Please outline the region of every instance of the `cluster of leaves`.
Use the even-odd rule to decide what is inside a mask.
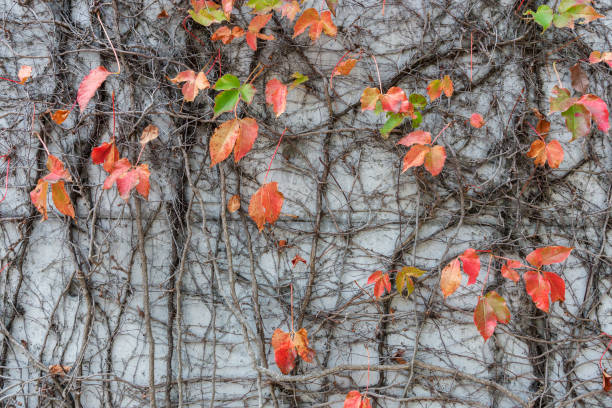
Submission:
[[[553,23],[556,28],[574,28],[574,23],[586,24],[604,16],[600,14],[589,4],[593,0],[562,0],[555,14],[549,5],[542,5],[538,7],[537,11],[528,10],[523,14],[532,16],[534,21],[543,28],[543,32],[547,30]]]
[[[520,276],[516,269],[527,268],[523,275],[526,291],[531,297],[537,308],[548,313],[551,302],[565,301],[565,282],[560,276],[553,272],[540,270],[544,266],[562,262],[566,260],[573,248],[558,246],[551,246],[536,249],[529,254],[526,259],[531,266],[525,265],[519,261],[500,257],[505,263],[501,269],[502,276],[515,282],[519,282]],[[504,298],[492,290],[484,296],[480,296],[474,312],[474,323],[485,341],[493,334],[497,323],[509,323],[510,313]],[[461,255],[450,262],[442,271],[440,281],[440,286],[445,298],[449,296],[457,290],[461,283],[460,260],[463,266],[463,270],[469,277],[467,285],[475,284],[480,271],[480,260],[477,252],[470,247]]]
[[[407,293],[409,296],[414,290],[414,283],[412,279],[423,275],[426,272],[415,267],[404,266],[401,270],[397,271],[395,279],[396,289],[399,294]],[[376,299],[380,298],[385,292],[391,293],[391,283],[389,273],[384,273],[378,270],[368,277],[367,285],[374,284],[374,290],[373,292]]]
[[[42,215],[44,220],[48,220],[47,211],[47,195],[49,184],[51,184],[52,197],[55,207],[63,214],[75,218],[75,212],[72,203],[66,190],[64,182],[73,182],[69,173],[64,167],[63,162],[49,153],[46,165],[49,173],[38,180],[36,187],[30,193],[30,197],[33,204]]]
[[[312,362],[315,354],[314,350],[308,347],[309,344],[306,330],[302,328],[296,332],[287,333],[282,330],[277,328],[274,332],[271,339],[271,344],[274,350],[275,362],[283,374],[289,374],[295,367],[295,360],[298,355],[306,362]]]
[[[560,112],[565,119],[566,128],[572,133],[572,140],[581,137],[587,136],[591,129],[591,121],[594,120],[601,131],[608,132],[610,128],[609,121],[609,113],[606,103],[598,97],[592,94],[585,94],[578,98],[572,97],[569,90],[556,85],[552,90],[553,95],[549,98],[550,104],[550,113]]]

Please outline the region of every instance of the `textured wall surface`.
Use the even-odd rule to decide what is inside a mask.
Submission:
[[[260,42],[255,53],[241,40],[222,47],[221,74],[231,73],[243,80],[261,67],[254,103],[238,108],[238,115],[256,117],[261,131],[252,151],[236,165],[231,159],[211,168],[207,143],[213,131],[230,113],[213,120],[213,90],[202,91],[193,103],[184,103],[179,89],[167,79],[184,70],[207,70],[221,45],[208,40],[213,30],[186,22],[198,42],[181,27],[189,4],[177,1],[1,1],[0,76],[14,78],[21,64],[33,66],[33,77],[23,86],[0,80],[0,156],[1,175],[8,174],[8,195],[0,204],[0,351],[0,405],[30,407],[187,407],[340,407],[349,389],[366,390],[377,407],[587,407],[612,405],[612,398],[602,390],[598,361],[609,340],[601,332],[612,333],[612,237],[610,233],[612,150],[610,135],[594,129],[588,137],[571,142],[560,113],[550,114],[551,137],[561,141],[566,155],[559,169],[537,167],[525,155],[535,137],[533,108],[548,114],[551,88],[560,81],[570,89],[569,67],[596,50],[612,51],[611,3],[598,0],[593,5],[607,17],[573,30],[552,28],[545,32],[515,11],[519,4],[505,0],[386,1],[384,16],[381,1],[340,0],[335,21],[339,29],[336,39],[323,35],[313,45],[305,34],[292,40],[293,23],[277,14],[264,31],[277,39]],[[424,94],[428,81],[450,74],[456,89],[452,98],[443,97],[426,106],[422,128],[435,135],[452,123],[438,138],[449,154],[444,170],[435,178],[421,168],[400,173],[405,148],[395,142],[411,129],[407,121],[385,141],[378,132],[383,116],[361,111],[359,101],[363,88],[379,86],[373,55],[377,60],[383,90],[393,86]],[[537,310],[523,287],[500,276],[501,263],[484,253],[479,281],[444,299],[439,287],[440,269],[469,247],[521,260],[535,248],[549,245],[576,247],[566,262],[549,267],[567,281],[566,302],[552,305],[549,315]],[[110,140],[113,132],[112,91],[116,99],[116,138],[122,156],[137,160],[141,130],[150,123],[160,127],[160,137],[146,148],[140,160],[152,169],[149,201],[134,194],[126,204],[114,189],[102,190],[105,172],[89,158],[92,148]],[[46,154],[35,132],[68,167],[74,182],[67,184],[77,213],[75,222],[50,207],[49,219],[43,222],[28,196],[45,170]],[[291,376],[280,375],[269,343],[273,330],[291,328],[291,284],[295,328],[305,327],[317,356],[312,364],[300,363]],[[247,214],[249,198],[262,184],[278,138],[288,128],[268,176],[286,197],[280,219],[260,233]],[[96,16],[98,10],[118,55],[122,73],[108,78],[83,114],[75,109],[61,126],[52,122],[46,110],[70,109],[83,76],[99,64],[116,71],[115,58]],[[410,264],[427,271],[407,299],[394,292],[375,302],[365,281],[374,270],[396,270]],[[483,287],[505,296],[513,317],[485,343],[473,324],[473,311]],[[289,93],[286,113],[277,118],[264,102],[264,84],[274,76],[287,83],[297,70],[311,79]],[[611,67],[582,62],[592,93],[612,103]],[[329,78],[335,64],[347,50],[362,57],[350,76]],[[246,7],[234,11],[232,22],[246,28],[251,17]],[[465,122],[474,111],[483,115],[487,125],[476,131]],[[239,193],[243,208],[232,214],[225,210],[226,200]],[[50,375],[47,368],[58,363],[72,367],[66,376]],[[218,64],[207,74],[212,84],[220,75]],[[606,354],[602,366],[612,371],[612,355]],[[292,267],[291,260],[298,253],[307,261]],[[326,7],[307,0],[305,7]],[[157,18],[164,9],[170,18]]]

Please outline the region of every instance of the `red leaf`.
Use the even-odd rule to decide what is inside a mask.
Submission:
[[[419,144],[414,144],[404,157],[403,161],[402,172],[405,172],[408,168],[415,167],[419,166],[423,164],[425,160],[425,155],[430,151],[430,147],[425,145]]]
[[[510,318],[510,313],[505,301],[504,298],[499,295],[494,291],[490,291],[486,296],[480,298],[474,312],[474,322],[485,342],[490,338],[493,333],[498,322],[504,324],[508,323]]]
[[[524,266],[519,261],[513,260],[509,260],[502,266],[501,271],[502,276],[515,282],[518,282],[520,279],[519,274],[513,269],[522,267]]]
[[[351,390],[347,395],[344,402],[343,408],[371,408],[371,404],[369,398],[364,395],[363,396],[356,390]]]
[[[233,8],[233,4],[234,0],[222,0],[222,8],[227,19],[228,18],[229,19]]]
[[[99,164],[104,163],[103,167],[105,171],[110,172],[114,166],[115,162],[119,160],[119,153],[115,143],[114,138],[110,143],[106,143],[106,142],[92,150],[91,157],[94,164]]]
[[[551,289],[550,296],[553,303],[557,301],[565,301],[565,283],[563,279],[558,275],[556,273],[552,272],[543,271],[542,274],[544,279],[548,281]]]
[[[478,255],[474,249],[469,248],[459,257],[463,264],[463,270],[469,277],[467,285],[475,284],[481,267],[480,262]]]
[[[121,198],[127,201],[131,191],[134,187],[145,199],[148,199],[149,189],[150,188],[149,179],[150,173],[146,164],[143,164],[136,167],[133,167],[127,158],[122,158],[115,163],[109,175],[106,179],[103,185],[103,189],[109,189],[116,183]]]
[[[484,127],[485,122],[481,115],[477,113],[473,113],[470,118],[470,124],[475,128],[481,128],[483,125]]]
[[[266,86],[265,95],[266,103],[273,105],[274,112],[277,117],[282,114],[285,110],[286,106],[287,88],[280,80],[274,78],[269,80]]]
[[[23,65],[18,72],[19,83],[24,85],[26,81],[30,78],[32,71],[32,67],[27,65]]]
[[[591,94],[585,94],[576,102],[585,106],[591,114],[598,126],[599,130],[606,133],[610,130],[609,118],[609,112],[606,104],[603,100],[596,96]]]
[[[549,310],[549,294],[551,290],[551,286],[548,280],[544,278],[540,272],[532,270],[529,270],[522,275],[525,282],[526,291],[532,298],[537,307],[547,313]]]
[[[381,271],[375,271],[368,279],[367,284],[375,284],[374,289],[374,295],[376,299],[377,299],[385,293],[385,290],[390,293],[391,291],[391,286],[390,279],[388,273],[384,273]]]
[[[99,66],[91,70],[87,76],[85,76],[80,85],[77,94],[77,101],[80,107],[81,112],[83,112],[90,100],[94,95],[97,90],[105,80],[111,73],[102,66]]]
[[[293,267],[295,267],[298,262],[302,262],[305,264],[307,264],[307,261],[304,259],[298,254],[296,254],[294,258],[293,258],[291,262]]]
[[[34,190],[30,191],[30,197],[33,204],[36,208],[42,215],[44,220],[48,220],[47,211],[47,198],[48,182],[43,180],[44,179],[39,179],[37,185]]]
[[[254,118],[245,118],[240,120],[240,130],[234,148],[234,157],[236,163],[243,158],[251,149],[258,135],[258,125]]]
[[[551,168],[558,168],[564,157],[564,152],[562,147],[557,140],[553,140],[547,144],[543,140],[537,139],[532,144],[529,151],[527,152],[527,156],[534,159],[534,164],[537,166],[544,166],[547,160]]]
[[[455,258],[442,270],[440,282],[440,286],[445,298],[447,297],[456,291],[460,285],[461,281],[460,264],[459,259]]]
[[[68,171],[64,169],[64,164],[56,157],[49,154],[47,162],[47,169],[51,172],[44,177],[43,176],[43,180],[51,182],[55,182],[60,180],[64,180],[70,182],[72,181],[71,177]]]
[[[380,98],[383,110],[391,112],[398,113],[404,108],[406,103],[410,103],[407,98],[405,92],[401,88],[397,87],[391,87],[386,94],[382,95]]]
[[[251,49],[256,50],[257,48],[257,37],[266,40],[274,40],[274,36],[261,34],[259,32],[268,22],[273,14],[271,13],[268,14],[255,16],[251,21],[248,28],[248,32],[246,34],[246,39],[247,43]]]
[[[284,199],[283,194],[278,191],[278,182],[269,182],[271,183],[264,184],[251,198],[249,206],[249,214],[258,227],[259,231],[262,231],[265,223],[273,224],[279,217]]]
[[[312,362],[314,357],[315,352],[308,347],[307,331],[303,328],[294,334],[293,340],[290,334],[283,331],[277,328],[272,335],[271,344],[275,353],[275,360],[277,365],[283,374],[287,374],[292,371],[295,366],[295,358],[299,355],[305,362]]]
[[[611,68],[612,66],[612,52],[604,52],[594,51],[590,54],[589,59],[589,63],[592,64],[600,62],[606,62]]]
[[[75,218],[75,212],[70,199],[64,185],[64,181],[59,181],[56,183],[52,184],[51,189],[53,202],[55,206],[62,214]]]
[[[193,70],[189,70],[178,73],[176,77],[169,80],[174,83],[179,83],[186,82],[182,87],[182,93],[186,102],[192,102],[198,94],[200,90],[204,90],[210,87],[210,84],[203,72],[199,72],[197,75]]]
[[[150,184],[149,180],[150,176],[150,172],[147,164],[141,164],[131,171],[136,173],[138,177],[139,181],[136,187],[137,192],[146,199],[148,200],[148,197],[150,188]]]
[[[527,261],[533,265],[538,268],[544,265],[548,265],[562,262],[566,260],[573,248],[571,248],[560,246],[551,246],[547,247],[539,248],[533,251],[526,257]]]
[[[420,130],[416,130],[406,135],[396,143],[409,147],[415,144],[431,144],[431,134],[428,132]]]

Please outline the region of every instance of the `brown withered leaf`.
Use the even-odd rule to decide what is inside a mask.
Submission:
[[[570,68],[571,78],[572,87],[577,91],[581,93],[586,93],[589,85],[589,81],[586,75],[582,70],[579,62]]]
[[[143,131],[140,139],[140,143],[141,145],[145,145],[149,142],[155,139],[159,136],[159,130],[157,126],[151,125],[146,126]]]
[[[51,116],[52,120],[58,125],[63,123],[67,118],[70,112],[71,111],[65,110],[56,110]]]
[[[604,391],[609,392],[612,388],[611,382],[612,376],[612,375],[608,374],[605,370],[603,372],[602,370],[603,384],[603,389]]]
[[[240,207],[241,205],[240,200],[240,196],[238,195],[233,195],[229,200],[227,204],[228,212],[232,213],[236,212]]]
[[[49,366],[49,373],[53,375],[58,375],[63,376],[70,371],[72,367],[71,366],[67,366],[56,364],[57,365],[53,365]]]

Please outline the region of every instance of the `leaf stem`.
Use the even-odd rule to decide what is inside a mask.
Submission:
[[[455,122],[453,121],[451,121],[440,131],[431,143],[431,145],[433,145],[439,136],[450,126]]]
[[[6,155],[0,156],[0,158],[5,158],[5,159],[7,163],[7,167],[5,179],[5,191],[3,196],[1,200],[0,198],[0,203],[4,201],[7,195],[8,185],[8,181],[11,158],[7,153]],[[0,272],[1,274],[1,270]]]
[[[379,83],[379,89],[381,93],[383,93],[382,86],[382,84],[379,69],[376,58],[372,55],[371,57],[373,60],[375,64],[376,69]]]
[[[602,360],[604,356],[605,355],[612,344],[612,335],[610,335],[604,332],[602,332],[601,335],[604,335],[611,338],[611,339],[606,348],[602,354],[599,360],[599,365],[600,369],[602,372],[604,371],[602,365]]]
[[[493,255],[490,252],[488,268],[487,269],[487,273],[484,280],[482,289],[480,297],[482,297],[484,293],[484,289],[485,289],[488,278],[490,271]]]
[[[291,309],[291,337],[293,338],[295,332],[294,331],[294,327],[293,308],[293,285],[294,284],[290,283],[290,287],[291,305],[290,303]]]
[[[115,57],[117,63],[118,69],[118,71],[111,74],[119,75],[121,71],[121,67],[119,61],[116,51],[105,28],[105,27],[101,20],[99,11],[98,13],[97,11],[97,17],[99,22],[108,41]]]
[[[287,130],[287,128],[285,128],[281,135],[276,147],[276,148],[270,161],[269,164],[267,171],[264,178],[264,183],[262,184],[266,184],[267,177],[269,172],[271,168],[272,163],[277,153],[278,149],[280,145],[284,135]]]

